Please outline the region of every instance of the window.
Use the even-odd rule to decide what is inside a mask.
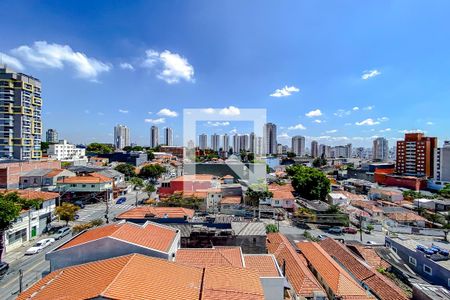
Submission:
[[[391,248],[394,253],[397,253],[397,248],[393,247]]]
[[[94,188],[96,186],[93,184],[92,183],[91,188]]]
[[[71,187],[76,187],[78,185],[74,184],[71,184]]]
[[[423,270],[426,274],[431,275],[432,275],[432,268],[426,265],[423,265]]]
[[[412,265],[417,266],[417,262],[415,258],[410,256],[409,257],[409,263]]]
[[[86,186],[86,184],[83,184],[82,187],[85,188]]]

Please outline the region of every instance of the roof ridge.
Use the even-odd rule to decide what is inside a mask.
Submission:
[[[47,286],[51,283],[57,278],[61,276],[64,272],[64,269],[62,269],[61,271],[52,278],[50,280],[43,284],[43,286],[39,288],[40,289],[36,291],[31,294],[27,299],[31,299],[38,295],[43,289],[47,288]]]
[[[135,254],[132,254],[128,260],[128,261],[121,269],[111,281],[109,285],[100,293],[100,296],[105,296],[106,293],[111,286],[117,279],[120,275],[130,263],[138,254],[134,253]]]
[[[233,264],[222,252],[222,251],[217,248],[214,249],[217,249],[220,255],[228,262],[230,266],[233,266]],[[223,248],[223,250],[226,250],[230,248],[228,248]]]

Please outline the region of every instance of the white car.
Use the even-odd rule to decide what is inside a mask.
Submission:
[[[55,240],[54,238],[48,238],[39,241],[32,247],[26,250],[25,255],[31,255],[36,254],[40,252],[45,248],[49,246],[56,241]]]
[[[369,241],[366,242],[366,244],[371,245],[376,245],[378,244],[374,241],[369,240]]]

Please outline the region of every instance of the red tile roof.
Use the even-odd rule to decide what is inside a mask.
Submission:
[[[425,221],[423,222],[427,221],[426,219],[422,217],[415,213],[411,212],[393,212],[391,213],[386,213],[386,216],[392,220],[402,222]]]
[[[219,266],[223,266],[244,267],[242,253],[240,247],[216,247],[214,248],[203,248],[199,249],[195,248],[187,248],[179,249],[176,254],[176,262],[192,266],[200,267]]]
[[[240,204],[241,202],[241,197],[239,196],[224,196],[220,202],[220,204]]]
[[[366,263],[375,268],[386,268],[390,267],[390,264],[381,258],[371,246],[360,245],[356,244],[351,244],[346,246],[358,256],[362,257]]]
[[[331,238],[328,238],[319,242],[320,246],[335,259],[336,259],[355,277],[362,282],[364,282],[379,299],[386,300],[406,300],[408,299],[401,289],[395,285],[396,284],[378,272],[375,268],[371,267],[357,258],[354,254],[349,251],[345,245]]]
[[[181,207],[163,207],[143,206],[139,206],[141,207],[136,207],[124,212],[120,214],[115,218],[120,219],[136,219],[159,218],[165,218],[163,217],[172,218],[182,218],[186,217],[191,218],[194,216],[195,212],[194,210]]]
[[[46,174],[44,177],[48,178],[57,176],[58,175],[65,170],[63,169],[53,169],[53,170]]]
[[[269,185],[268,186],[268,190],[273,193],[273,199],[282,200],[295,200],[295,198],[293,194],[292,193],[294,190],[291,184],[287,184],[281,185],[274,183]]]
[[[19,196],[28,200],[41,199],[45,201],[51,200],[55,199],[59,197],[59,193],[49,192],[40,191],[28,190],[12,190],[0,189],[0,193],[4,193],[6,194],[13,193],[17,193]]]
[[[175,229],[152,222],[148,222],[142,226],[131,223],[120,222],[91,229],[81,233],[73,238],[55,250],[58,251],[104,238],[114,238],[128,243],[132,243],[140,246],[153,249],[164,252],[168,251],[172,245],[177,234]]]
[[[365,290],[326,252],[318,243],[312,242],[299,242],[297,245],[313,269],[322,277],[326,284],[332,291],[334,296],[341,297],[344,299],[363,300],[370,299],[374,299],[373,297],[369,296]]]
[[[287,238],[283,235],[279,233],[269,233],[267,237],[267,246],[268,252],[274,255],[280,267],[282,268],[284,261],[286,265],[285,272],[285,276],[295,290],[296,294],[305,297],[313,297],[315,292],[322,292],[325,296],[325,291],[304,262],[301,257],[296,251]]]
[[[279,271],[276,261],[273,255],[263,254],[244,254],[245,267],[253,270],[258,273],[260,277],[280,277],[282,276]]]
[[[76,176],[64,178],[62,180],[58,180],[57,184],[58,183],[66,183],[70,184],[81,183],[94,183],[92,184],[99,183],[103,183],[112,182],[112,179],[110,178],[97,173],[90,173],[83,176]]]

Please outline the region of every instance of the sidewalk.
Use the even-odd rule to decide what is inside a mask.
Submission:
[[[32,245],[36,242],[36,240],[33,240],[25,242],[22,245],[15,249],[8,251],[4,256],[3,261],[6,262],[11,265],[14,262],[19,259],[23,257],[26,250]]]

